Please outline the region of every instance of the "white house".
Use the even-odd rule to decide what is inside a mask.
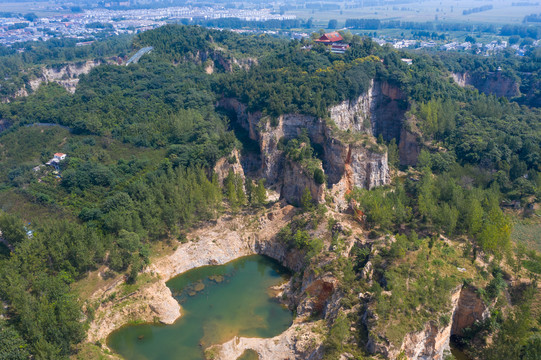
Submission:
[[[405,58],[403,58],[400,60],[408,65],[412,65],[413,60],[411,59]]]
[[[54,156],[54,158],[59,160],[61,161],[65,159],[66,158],[66,154],[62,153],[55,153]]]

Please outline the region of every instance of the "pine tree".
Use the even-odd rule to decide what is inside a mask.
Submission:
[[[244,191],[244,187],[242,178],[239,174],[235,174],[234,179],[235,177],[235,188],[238,206],[242,206],[246,204],[246,195]]]
[[[399,154],[398,147],[396,143],[396,139],[393,138],[389,143],[388,148],[388,162],[390,166],[394,168],[398,168],[399,162]]]
[[[260,179],[255,190],[255,202],[257,206],[262,206],[266,204],[267,199],[267,195],[266,190],[264,186],[264,180]]]
[[[253,204],[254,200],[254,186],[252,180],[248,178],[246,178],[245,181],[245,185],[247,200],[249,204]]]
[[[301,198],[301,206],[304,211],[308,211],[312,209],[313,207],[312,199],[312,195],[310,189],[307,187],[304,188]]]
[[[224,180],[224,185],[226,196],[229,202],[232,209],[235,210],[237,209],[237,205],[238,201],[237,198],[237,194],[235,184],[235,178],[234,174],[232,170],[231,169],[228,175]]]

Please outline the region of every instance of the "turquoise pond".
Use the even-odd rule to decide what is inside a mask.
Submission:
[[[255,255],[238,259],[227,264],[216,266],[208,266],[191,270],[169,281],[167,285],[182,306],[182,316],[174,325],[162,325],[148,324],[128,326],[121,328],[110,335],[107,341],[108,346],[127,360],[166,360],[170,359],[197,360],[204,359],[203,349],[211,345],[225,342],[236,336],[272,338],[284,331],[292,324],[293,314],[281,305],[272,295],[271,287],[284,282],[289,275],[287,271],[273,260],[259,255]],[[245,355],[250,359],[250,354]]]

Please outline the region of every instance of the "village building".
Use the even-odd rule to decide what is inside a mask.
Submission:
[[[413,61],[412,59],[404,58],[403,58],[400,60],[408,65],[412,65]]]
[[[66,158],[66,154],[62,153],[55,153],[54,155],[54,159],[57,159],[61,161],[65,159]]]
[[[331,47],[331,52],[333,53],[340,54],[344,54],[349,47],[350,47],[349,44],[333,44]]]
[[[54,157],[44,164],[55,168],[55,170],[59,171],[60,169],[59,165],[61,161],[65,160],[65,159],[67,155],[63,153],[56,153],[52,156]]]
[[[60,161],[58,158],[54,158],[50,159],[50,160],[46,162],[46,165],[50,166],[57,167]]]
[[[315,40],[317,42],[326,44],[330,44],[339,43],[343,41],[343,39],[341,35],[337,32],[330,32],[332,33],[327,33],[321,36],[319,39]]]

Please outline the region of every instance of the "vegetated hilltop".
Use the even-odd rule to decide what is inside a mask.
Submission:
[[[262,253],[276,258],[296,272],[284,296],[298,314],[297,325],[315,340],[302,343],[292,330],[283,334],[293,347],[267,351],[287,351],[296,358],[385,357],[442,358],[452,336],[472,357],[533,359],[539,356],[539,298],[536,277],[541,271],[541,255],[512,240],[513,221],[537,227],[541,177],[541,110],[459,86],[451,77],[452,60],[403,52],[354,36],[346,54],[331,54],[324,45],[182,26],[167,26],[137,35],[134,47],[153,46],[154,50],[129,66],[102,64],[80,77],[74,94],[54,83],[42,84],[34,94],[0,105],[0,119],[5,129],[0,135],[0,227],[3,239],[0,272],[0,297],[6,305],[0,341],[2,352],[14,358],[96,358],[103,343],[85,344],[87,325],[92,329],[117,307],[136,317],[116,318],[113,328],[131,320],[151,320],[148,313],[129,312],[142,290],[164,281],[152,276],[148,266],[164,258],[161,249],[189,239],[197,243],[193,225],[201,235],[212,227],[211,220],[239,222],[229,228],[244,253]],[[266,223],[286,213],[290,214],[282,230],[260,234]],[[207,355],[233,359],[230,346],[211,348]],[[51,163],[54,153],[67,153],[66,159]],[[278,194],[269,205],[267,190]],[[174,253],[183,257],[184,243]],[[284,256],[293,249],[294,259]]]
[[[91,67],[109,61],[117,63],[125,57],[130,49],[132,37],[127,36],[119,36],[107,40],[93,42],[86,46],[77,46],[78,39],[54,39],[44,42],[34,42],[18,43],[10,47],[1,46],[0,51],[0,98],[2,102],[9,101],[18,96],[25,96],[35,91],[42,82],[56,81],[71,90],[75,87],[78,77],[81,73],[87,73]]]

